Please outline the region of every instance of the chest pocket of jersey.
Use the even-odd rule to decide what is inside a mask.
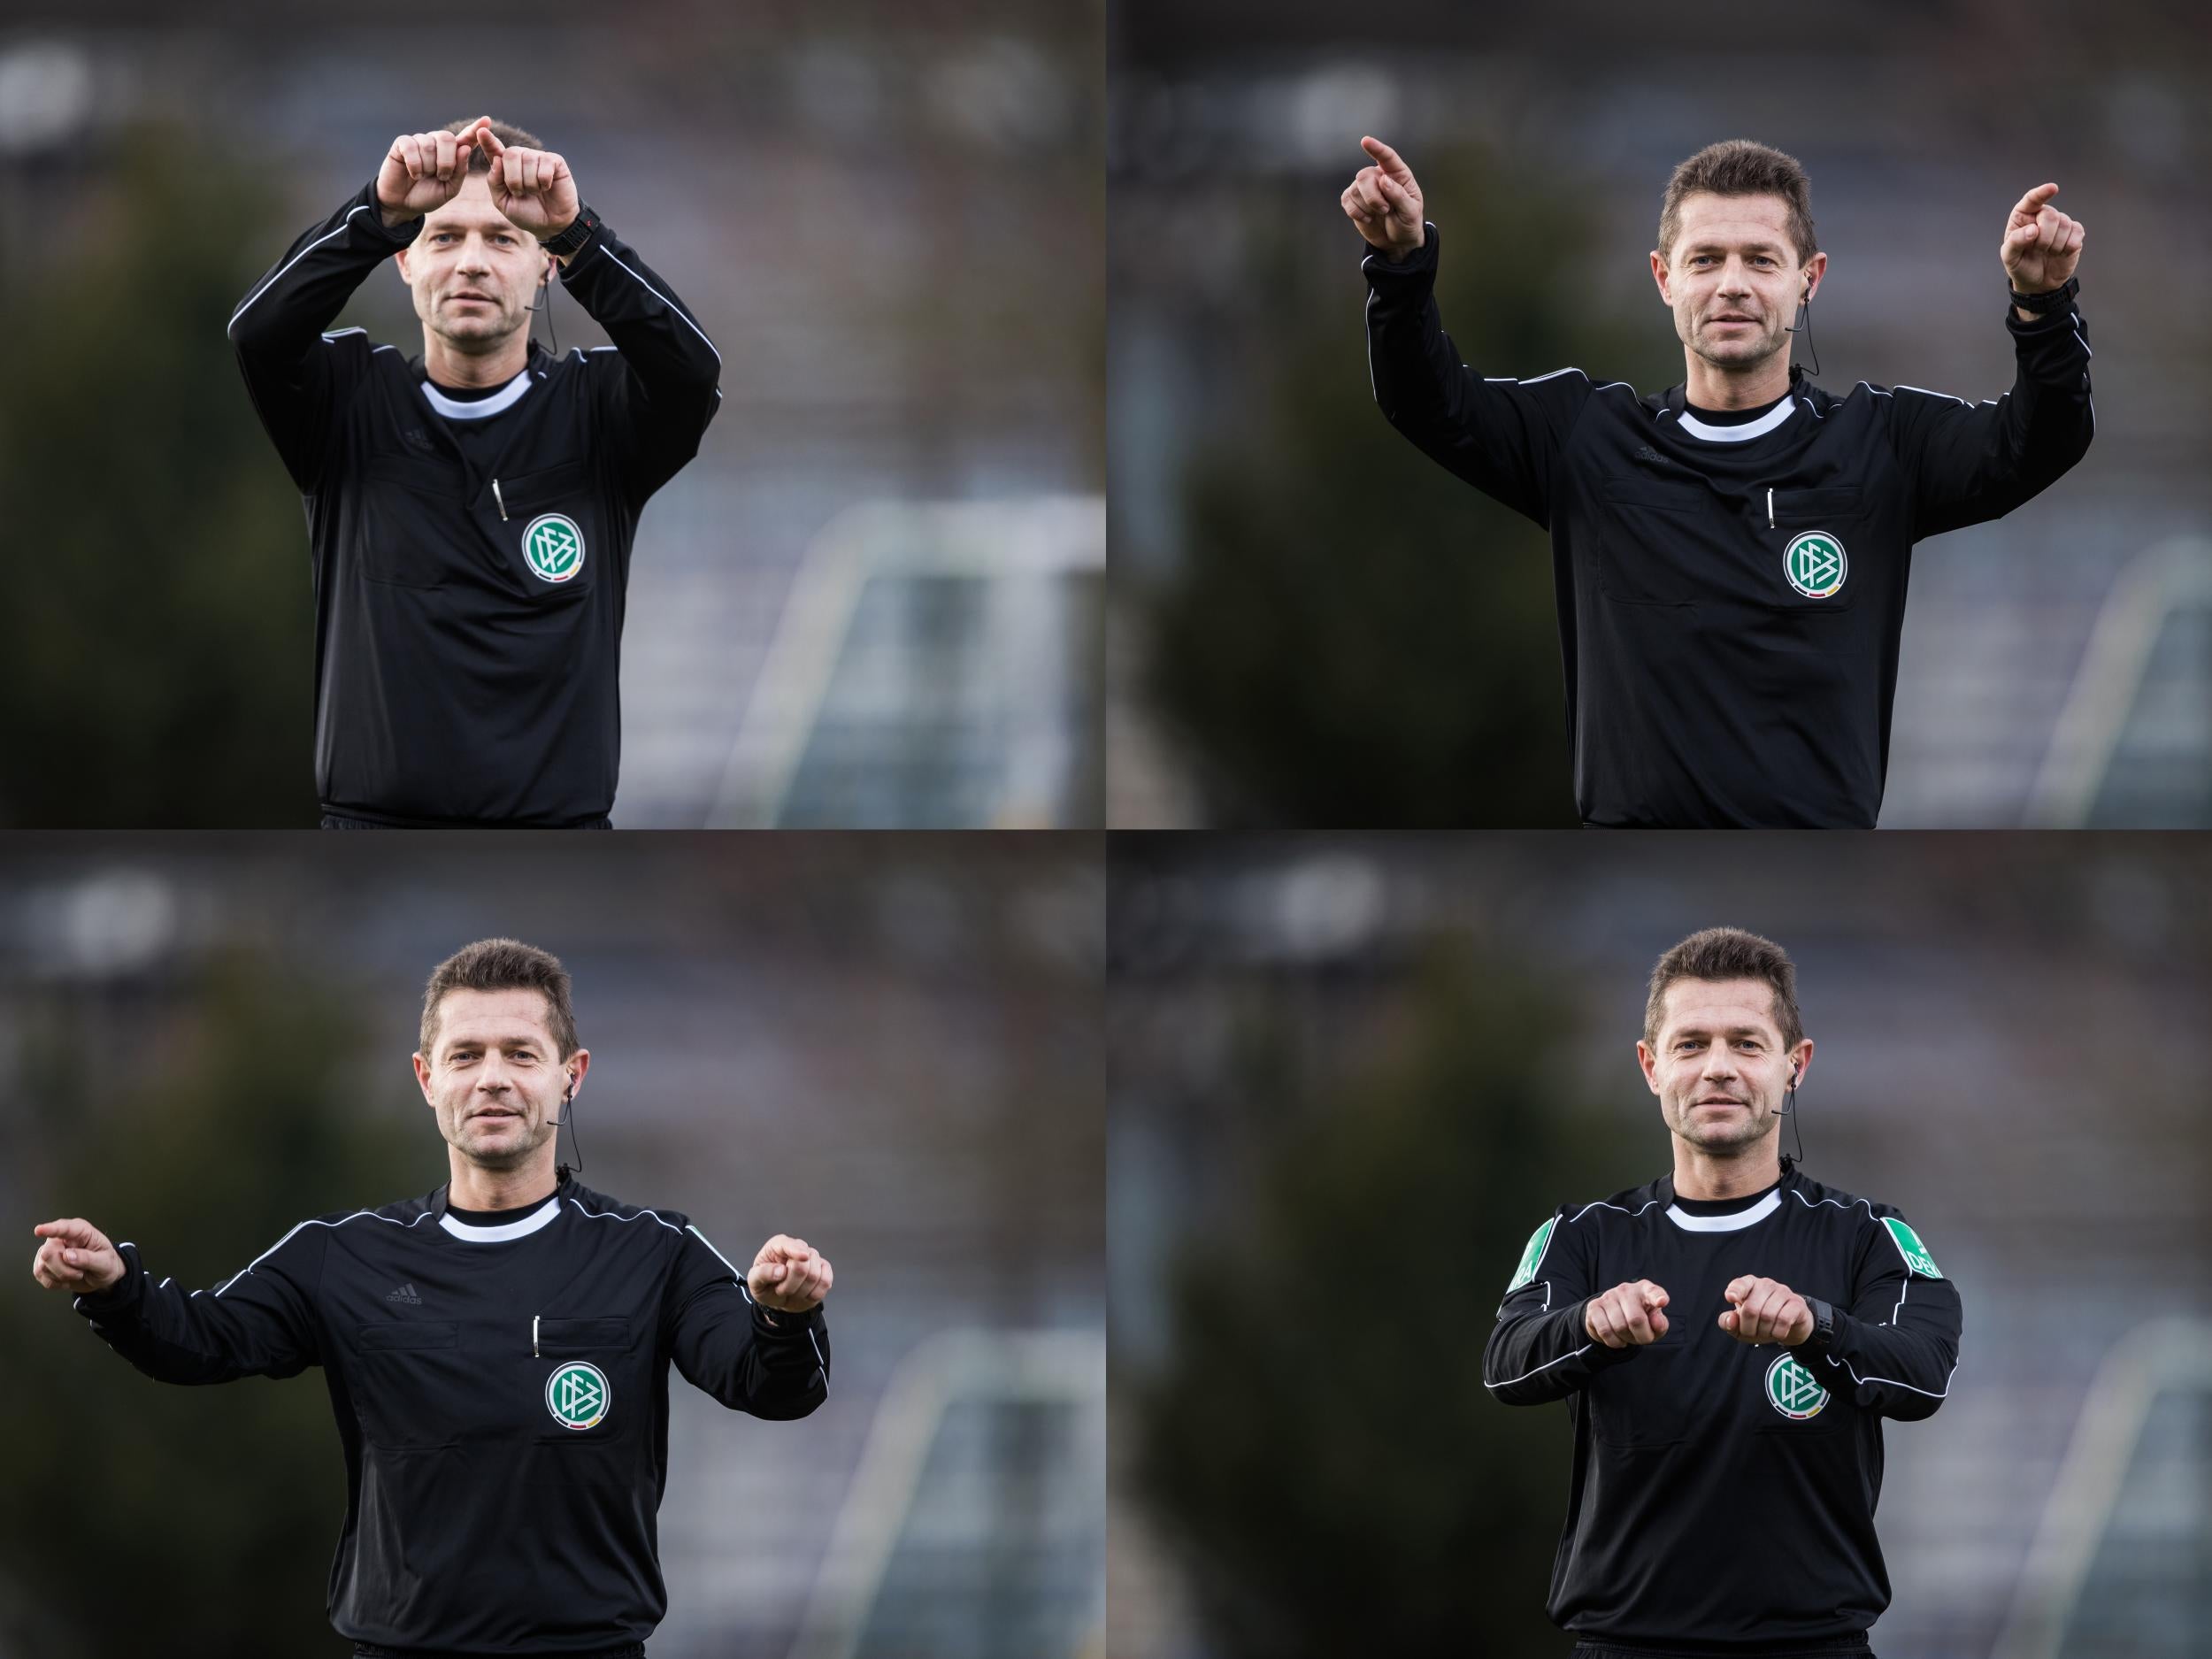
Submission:
[[[1692,1403],[1687,1397],[1689,1343],[1678,1337],[1670,1337],[1644,1347],[1631,1362],[1597,1373],[1590,1384],[1593,1434],[1600,1440],[1619,1447],[1652,1448],[1673,1444],[1687,1436]]]
[[[461,520],[463,497],[460,473],[451,463],[430,457],[373,456],[364,466],[356,522],[362,572],[374,581],[424,588],[439,586],[449,577],[448,540]],[[449,526],[445,535],[425,534],[426,523]]]
[[[588,463],[576,462],[498,478],[495,508],[503,507],[505,517],[497,522],[521,586],[533,598],[551,603],[589,591],[607,555],[595,475]]]
[[[1590,555],[1600,592],[1616,603],[1643,605],[1684,605],[1710,595],[1725,549],[1717,562],[1711,543],[1728,513],[1720,498],[1701,486],[1628,475],[1610,475],[1597,480],[1595,539]]]
[[[485,1426],[465,1403],[480,1395],[459,1340],[459,1325],[451,1321],[385,1321],[358,1326],[355,1342],[355,1362],[347,1382],[364,1439],[372,1444],[390,1448],[434,1448],[456,1444]]]
[[[629,1436],[652,1414],[644,1356],[633,1351],[630,1319],[618,1317],[539,1319],[534,1353],[528,1361],[527,1377],[535,1400],[531,1438],[539,1441],[580,1443]]]
[[[1851,610],[1868,583],[1867,562],[1874,554],[1872,526],[1864,514],[1861,491],[1855,485],[1803,489],[1774,489],[1770,526],[1762,517],[1759,534],[1772,549],[1770,568],[1763,574],[1760,596],[1763,602],[1784,612],[1838,613]],[[1765,511],[1766,493],[1759,491],[1755,509]]]

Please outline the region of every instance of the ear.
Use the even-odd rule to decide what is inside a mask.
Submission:
[[[1648,256],[1653,277],[1663,301],[1671,311],[1672,304],[1671,288],[1671,274],[1665,257],[1655,249]]]
[[[1637,1058],[1648,1088],[1656,1095],[1662,1091],[1656,1074],[1656,1055],[1648,1044],[1640,1039],[1636,1045]]]
[[[403,281],[411,287],[411,280],[409,274],[408,263],[410,249],[401,249],[395,253],[394,257]]]
[[[1801,294],[1801,300],[1808,301],[1816,295],[1824,276],[1828,257],[1825,252],[1817,252],[1804,267],[1805,279]]]

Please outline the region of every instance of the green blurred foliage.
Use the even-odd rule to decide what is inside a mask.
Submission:
[[[1440,953],[1392,1021],[1398,1040],[1390,1060],[1315,1098],[1298,1073],[1292,1008],[1256,1011],[1240,1038],[1236,1092],[1286,1125],[1244,1206],[1193,1244],[1171,1280],[1172,1357],[1159,1376],[1137,1385],[1138,1481],[1187,1570],[1182,1575],[1220,1652],[1244,1659],[1337,1659],[1345,1654],[1556,1654],[1564,1645],[1542,1610],[1568,1494],[1571,1439],[1564,1406],[1508,1409],[1488,1397],[1480,1368],[1496,1305],[1530,1233],[1557,1204],[1585,1194],[1596,1167],[1633,1164],[1632,1147],[1598,1151],[1590,1103],[1562,1095],[1578,1044],[1572,1001],[1517,967]]]
[[[9,711],[9,741],[0,748],[0,826],[135,827],[312,826],[317,808],[311,773],[312,583],[301,501],[255,418],[225,330],[249,287],[296,233],[277,224],[266,178],[236,171],[185,131],[134,130],[86,180],[85,231],[71,257],[0,294],[10,315],[38,320],[10,339],[10,371],[0,394],[0,478],[14,603],[0,609],[0,708]]]
[[[218,962],[176,995],[160,996],[119,1082],[109,1041],[129,1014],[60,995],[33,1002],[11,1090],[39,1119],[26,1145],[5,1148],[27,1210],[15,1216],[21,1256],[0,1309],[0,1386],[29,1412],[26,1431],[1,1440],[0,1650],[121,1659],[173,1653],[267,1659],[349,1651],[327,1624],[325,1592],[345,1511],[345,1474],[319,1369],[278,1384],[253,1377],[216,1389],[165,1386],[142,1376],[103,1344],[62,1293],[40,1289],[27,1272],[35,1222],[81,1215],[118,1241],[137,1242],[149,1271],[188,1287],[211,1288],[234,1275],[307,1217],[385,1202],[442,1180],[444,1163],[361,1100],[362,1025],[336,987],[302,984],[264,960],[241,956]]]
[[[1250,380],[1237,393],[1238,422],[1191,461],[1186,479],[1184,561],[1148,603],[1149,700],[1195,761],[1210,823],[1222,827],[1554,826],[1575,823],[1551,558],[1545,533],[1440,468],[1392,430],[1375,406],[1366,364],[1356,234],[1342,224],[1344,257],[1318,263],[1303,251],[1311,236],[1279,218],[1249,252],[1248,314],[1237,319]],[[1530,377],[1570,364],[1650,388],[1681,378],[1680,354],[1654,299],[1651,322],[1630,331],[1609,321],[1593,296],[1594,218],[1569,180],[1503,167],[1477,150],[1420,157],[1416,168],[1444,240],[1437,301],[1461,357],[1484,373]],[[1283,212],[1340,211],[1326,190],[1317,206],[1302,195]]]

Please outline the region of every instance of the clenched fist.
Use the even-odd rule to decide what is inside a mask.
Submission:
[[[2010,212],[2001,247],[2001,257],[2014,292],[2027,295],[2044,293],[2062,286],[2074,273],[2085,237],[2085,227],[2048,204],[2060,188],[2055,182],[2039,185],[2026,193]]]
[[[1362,235],[1370,244],[1394,259],[1402,259],[1424,245],[1425,238],[1422,194],[1410,169],[1391,147],[1371,136],[1363,138],[1360,144],[1375,164],[1363,168],[1340,196],[1342,207]]]
[[[67,1290],[73,1294],[91,1294],[107,1290],[121,1279],[127,1267],[107,1237],[81,1217],[40,1223],[33,1231],[42,1241],[35,1255],[32,1271],[38,1284],[46,1288]]]
[[[483,117],[461,134],[441,131],[400,135],[394,140],[379,172],[375,194],[388,227],[442,208],[459,193],[467,177],[471,155],[488,132],[491,117]]]
[[[1732,1310],[1719,1315],[1719,1326],[1740,1341],[1751,1345],[1771,1342],[1796,1348],[1810,1338],[1816,1323],[1805,1299],[1775,1279],[1745,1274],[1730,1282],[1723,1293]]]
[[[832,1287],[833,1274],[830,1263],[803,1240],[781,1234],[772,1237],[759,1250],[748,1273],[747,1286],[755,1301],[771,1311],[803,1315],[818,1307]]]
[[[564,158],[555,152],[522,148],[509,148],[486,126],[481,130],[481,142],[490,162],[490,188],[494,207],[518,228],[543,241],[565,230],[580,211],[580,199],[575,182]]]
[[[1668,1292],[1650,1280],[1645,1279],[1621,1284],[1594,1297],[1586,1304],[1584,1322],[1589,1336],[1609,1348],[1617,1348],[1649,1344],[1664,1335],[1670,1325],[1663,1310],[1669,1302]]]

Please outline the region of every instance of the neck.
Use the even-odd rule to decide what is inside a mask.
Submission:
[[[1787,393],[1790,384],[1789,351],[1785,348],[1758,363],[1727,368],[1717,367],[1686,349],[1686,399],[1693,405],[1718,412],[1756,408],[1774,402]]]
[[[457,351],[447,340],[425,328],[424,365],[432,380],[457,388],[491,388],[505,384],[524,369],[528,360],[529,341],[526,331],[518,330],[506,338],[495,352],[479,355]]]
[[[1719,1156],[1677,1140],[1674,1146],[1673,1187],[1677,1196],[1699,1201],[1719,1201],[1750,1196],[1775,1184],[1780,1178],[1778,1136],[1770,1134],[1733,1156]]]
[[[449,1187],[449,1203],[468,1210],[489,1211],[522,1209],[535,1206],[552,1195],[557,1184],[549,1142],[544,1155],[515,1170],[489,1170],[465,1161],[449,1148],[452,1173]]]

